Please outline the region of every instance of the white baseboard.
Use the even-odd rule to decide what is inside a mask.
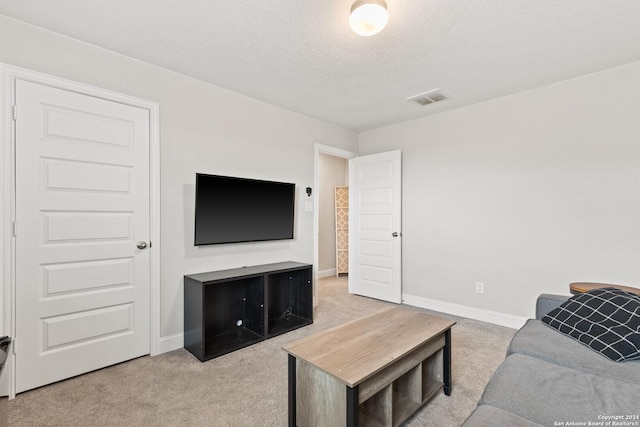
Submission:
[[[403,294],[403,304],[436,311],[462,317],[485,322],[516,329],[521,328],[528,319],[525,317],[518,316],[482,309],[446,302],[405,294]]]
[[[330,269],[328,269],[320,271],[317,272],[317,276],[315,276],[319,279],[327,277],[332,277],[336,275],[336,269],[334,268]]]
[[[152,355],[157,355],[168,352],[183,348],[184,344],[184,333],[178,333],[176,334],[160,338],[159,343],[158,352]]]

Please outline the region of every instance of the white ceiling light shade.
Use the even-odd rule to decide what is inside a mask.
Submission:
[[[388,20],[387,5],[384,0],[358,0],[352,5],[351,14],[349,22],[352,29],[355,33],[364,36],[368,36],[376,34],[382,30],[386,25]]]

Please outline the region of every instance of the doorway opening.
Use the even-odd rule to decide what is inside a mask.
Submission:
[[[343,211],[338,214],[336,208],[336,187],[348,188],[349,176],[348,160],[356,157],[356,153],[346,151],[327,146],[316,144],[315,148],[314,165],[315,174],[314,179],[315,194],[314,199],[314,258],[315,280],[326,277],[346,276],[348,269],[348,252],[345,252],[345,245],[348,240],[348,233],[345,227],[345,213],[348,220],[348,209]],[[314,287],[314,305],[318,304],[317,287]],[[345,258],[347,265],[338,266],[340,261],[344,263]],[[336,226],[341,223],[341,228]]]

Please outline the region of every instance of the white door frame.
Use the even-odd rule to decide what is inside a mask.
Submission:
[[[0,307],[3,313],[0,317],[0,335],[8,335],[15,337],[16,330],[15,295],[15,240],[13,234],[13,223],[15,219],[15,136],[13,116],[13,101],[15,97],[15,80],[19,79],[116,102],[148,110],[150,127],[150,240],[152,244],[149,249],[150,253],[150,317],[149,342],[151,355],[156,355],[162,352],[160,330],[160,155],[159,132],[159,105],[153,102],[9,65],[0,63],[0,73],[2,77],[0,89],[0,150],[2,157],[0,164],[0,186],[2,205],[0,212],[0,228],[2,236],[2,244],[0,248]],[[0,396],[7,395],[11,398],[15,398],[15,353],[10,351],[0,385]]]
[[[313,294],[313,302],[314,308],[318,303],[317,288],[316,284],[317,278],[319,258],[319,193],[317,190],[319,187],[319,162],[320,154],[325,154],[349,160],[358,156],[356,153],[317,143],[314,143],[314,168],[313,215],[313,221],[314,231],[313,236],[314,248],[313,275],[314,279]]]

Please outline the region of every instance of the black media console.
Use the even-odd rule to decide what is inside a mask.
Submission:
[[[205,361],[300,327],[313,323],[312,265],[293,262],[278,263],[188,275],[184,276],[184,347],[200,360]]]

